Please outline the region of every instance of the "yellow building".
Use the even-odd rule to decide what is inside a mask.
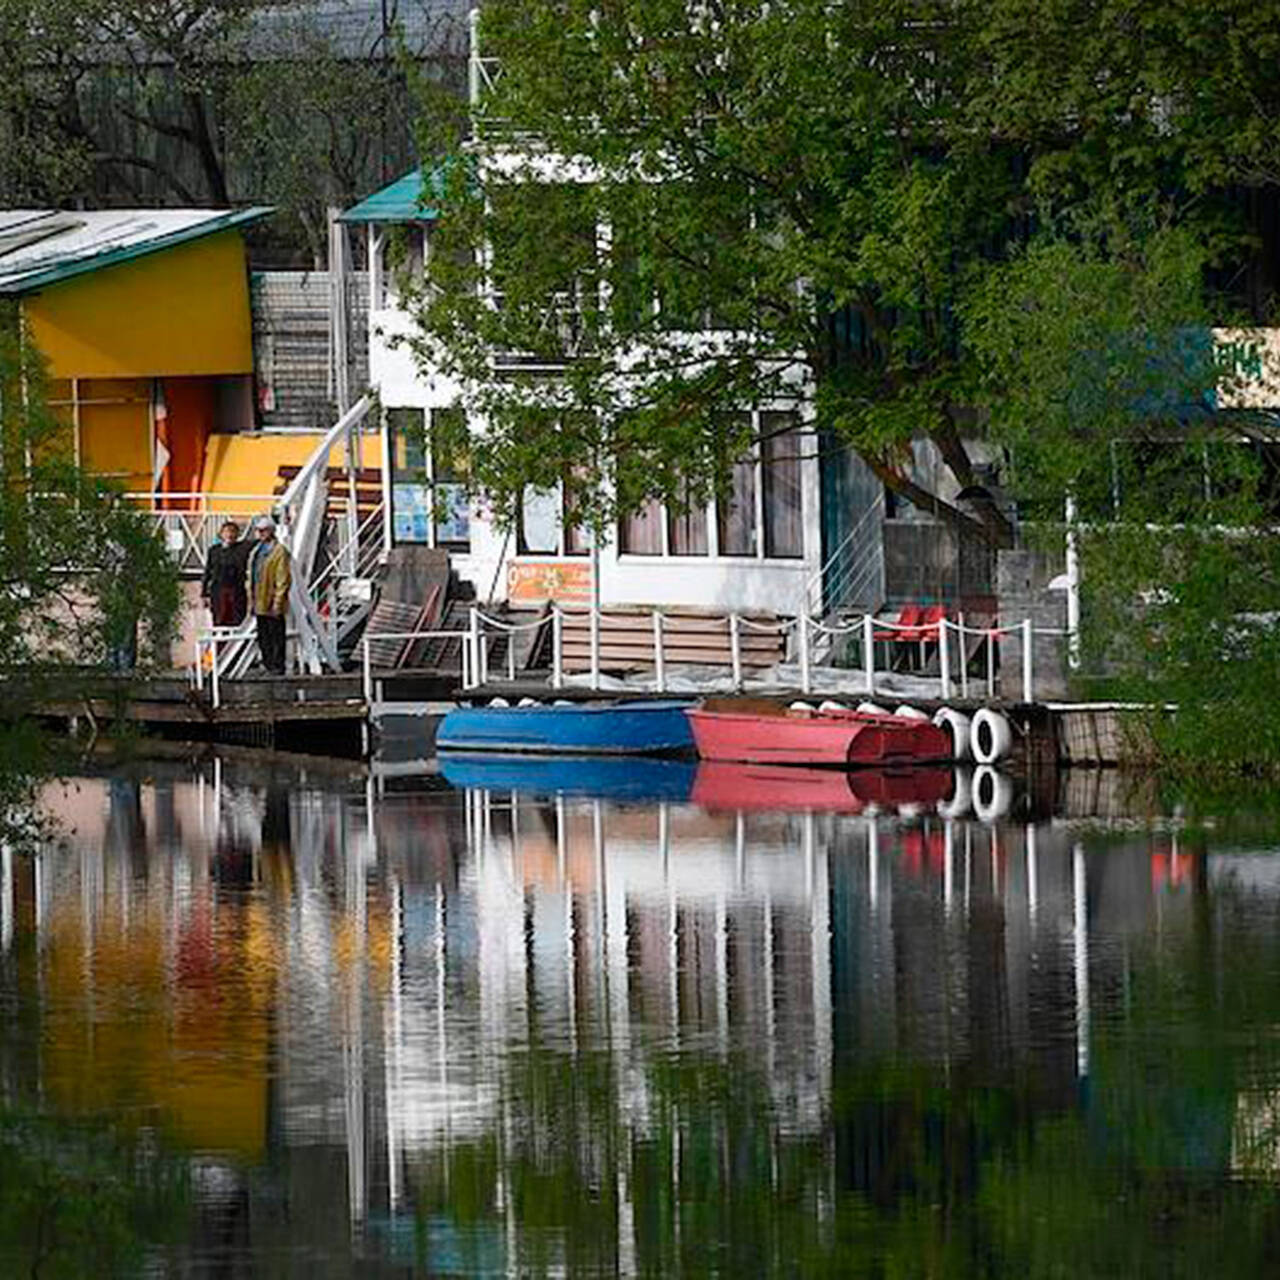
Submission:
[[[242,230],[270,210],[0,211],[0,297],[16,298],[27,331],[47,362],[50,401],[69,426],[76,458],[96,473],[113,477],[128,491],[187,494],[203,489],[210,436],[254,428],[254,371],[248,271]]]

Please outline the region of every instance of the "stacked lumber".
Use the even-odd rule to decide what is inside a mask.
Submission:
[[[663,610],[662,649],[664,663],[722,667],[732,666],[731,625],[725,614],[706,614],[690,609]],[[600,616],[600,668],[607,672],[653,671],[656,661],[652,609],[604,609]],[[785,657],[785,635],[756,628],[776,626],[778,619],[771,615],[741,615],[739,622],[739,653],[743,669],[771,668]],[[562,658],[564,670],[573,672],[591,669],[591,624],[589,611],[562,610]]]

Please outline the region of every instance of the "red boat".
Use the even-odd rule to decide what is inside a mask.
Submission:
[[[786,766],[703,761],[699,763],[690,799],[694,804],[712,811],[767,811],[859,814],[869,807],[894,808],[912,803],[929,807],[950,798],[953,790],[952,770],[934,768],[908,769],[890,772],[878,769],[843,771]]]
[[[700,758],[707,760],[833,766],[883,766],[951,760],[952,744],[949,732],[924,719],[843,709],[790,708],[764,699],[732,698],[708,700],[687,712]]]

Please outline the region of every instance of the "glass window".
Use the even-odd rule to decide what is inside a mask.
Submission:
[[[756,500],[757,494],[757,460],[750,452],[730,464],[729,458],[742,446],[741,442],[750,438],[750,415],[734,414],[721,424],[719,447],[722,471],[727,474],[727,483],[717,496],[716,508],[719,554],[729,556],[756,556],[758,552]]]
[[[433,499],[436,544],[458,550],[468,550],[470,543],[470,515],[466,483],[469,466],[463,449],[465,419],[461,408],[431,410],[431,428]]]
[[[764,520],[765,556],[772,558],[799,558],[803,556],[802,472],[801,456],[802,436],[793,413],[764,413],[760,415]]]
[[[392,453],[392,521],[394,542],[425,544],[430,543],[430,487],[426,451],[425,412],[418,408],[388,408],[386,414]]]
[[[680,511],[673,510],[668,513],[668,545],[670,554],[677,556],[706,556],[709,550],[707,516],[706,507],[696,503]]]
[[[620,551],[630,554],[657,555],[662,554],[662,504],[655,499],[649,499],[641,508],[620,522],[619,537]]]

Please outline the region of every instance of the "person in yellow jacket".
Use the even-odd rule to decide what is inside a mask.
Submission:
[[[256,517],[254,524],[257,543],[249,557],[247,571],[248,596],[256,618],[258,643],[265,669],[272,674],[283,675],[285,671],[286,631],[292,577],[291,562],[287,549],[277,540],[275,521],[268,515]]]

